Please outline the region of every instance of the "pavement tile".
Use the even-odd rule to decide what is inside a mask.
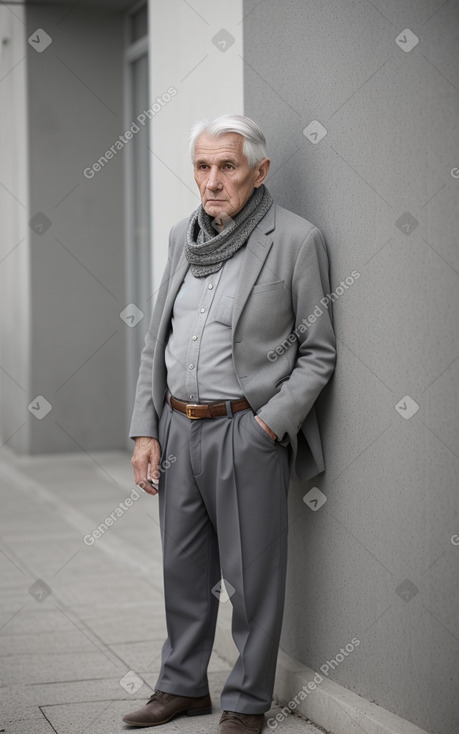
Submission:
[[[56,520],[61,521],[55,513],[51,512],[38,501],[32,501],[25,507],[19,503],[20,498],[13,494],[2,492],[2,529],[5,536],[18,534],[23,535],[29,533],[34,534],[39,528],[41,532],[45,529],[56,530]]]
[[[43,632],[39,635],[34,634],[14,635],[0,635],[0,662],[7,665],[6,657],[15,655],[18,656],[26,654],[52,654],[90,651],[94,651],[94,643],[90,640],[81,632],[73,627],[73,628],[64,632],[57,632],[53,630]]]
[[[71,622],[63,613],[63,612],[55,607],[47,607],[40,606],[34,602],[34,607],[26,606],[14,616],[8,615],[3,611],[0,615],[0,645],[3,636],[20,635],[30,634],[31,635],[37,635],[51,631],[58,632],[62,631],[73,630],[74,626]],[[16,610],[20,609],[20,605],[16,604]]]
[[[0,576],[2,580],[2,598],[6,593],[10,593],[21,588],[24,584],[24,580],[27,576],[26,572],[22,570],[5,557],[0,554]]]
[[[164,605],[162,599],[157,602],[152,602],[145,606],[133,605],[123,609],[117,606],[113,606],[101,608],[87,607],[73,607],[80,619],[85,621],[86,626],[90,628],[97,636],[107,644],[126,643],[147,643],[151,640],[164,640],[166,635],[166,628],[164,616]]]
[[[25,686],[19,685],[9,687],[9,695],[11,702],[9,710],[16,706],[16,702],[22,702],[21,706],[25,705],[32,707],[59,704],[71,704],[92,701],[98,701],[125,700],[127,694],[120,684],[122,675],[118,674],[114,677],[102,679],[77,680],[29,685]],[[137,699],[144,702],[154,690],[147,682],[142,688],[129,696],[129,701]],[[4,707],[0,703],[0,715]],[[127,670],[122,670],[124,675]]]
[[[110,649],[131,669],[138,671],[155,670],[159,669],[161,654],[164,638],[154,640],[150,640],[145,642],[125,643],[110,645]]]
[[[30,577],[18,573],[16,578],[4,581],[4,576],[1,574],[2,582],[0,608],[2,611],[11,606],[11,604],[23,603],[31,599],[27,596],[28,589],[33,581]]]
[[[0,669],[0,685],[12,685],[38,683],[74,680],[84,677],[93,679],[112,677],[117,669],[116,664],[94,648],[94,652],[76,652],[65,654],[27,654],[9,657],[7,668]],[[119,665],[120,677],[122,674],[123,666],[120,661]]]
[[[8,719],[1,719],[0,728],[0,732],[4,730],[8,734],[55,734],[55,730],[44,716],[40,709],[38,709],[36,715],[28,719],[22,720],[17,720],[12,718]]]
[[[159,638],[158,640],[150,640],[145,642],[125,643],[110,645],[110,649],[131,669],[139,672],[152,668],[156,670],[159,669],[161,651],[164,640]]]
[[[76,552],[82,548],[80,536],[76,531],[70,529],[64,539],[61,535],[44,535],[28,537],[23,535],[5,536],[9,547],[33,573],[37,577],[54,575]]]
[[[121,712],[126,709],[122,702],[104,700],[43,706],[43,711],[55,730],[59,734],[88,734],[96,732],[100,734],[113,734],[118,731],[125,731],[124,725],[120,724]]]
[[[0,689],[1,694],[0,699],[0,731],[2,726],[7,721],[12,721],[32,719],[37,716],[39,702],[31,700],[27,694],[25,689],[22,685],[18,690],[14,690],[10,687],[5,687]]]
[[[147,582],[142,579],[131,574],[127,574],[122,577],[117,573],[108,574],[103,573],[98,576],[94,575],[86,580],[84,584],[75,582],[71,577],[65,577],[56,582],[60,600],[66,605],[71,607],[82,605],[106,603],[114,605],[127,599],[140,602],[153,601],[157,593],[155,589]]]

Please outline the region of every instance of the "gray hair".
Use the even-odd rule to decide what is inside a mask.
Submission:
[[[240,115],[223,115],[212,120],[206,118],[193,124],[190,133],[190,151],[192,162],[194,159],[194,152],[197,139],[204,133],[209,135],[215,137],[229,133],[235,133],[239,134],[244,138],[243,143],[243,152],[247,159],[250,168],[255,168],[260,161],[266,157],[266,140],[264,135],[256,123],[248,117]]]

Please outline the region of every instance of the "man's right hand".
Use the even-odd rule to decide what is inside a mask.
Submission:
[[[158,492],[158,488],[152,487],[147,480],[147,477],[152,479],[155,483],[159,482],[160,475],[159,468],[161,452],[160,445],[157,439],[149,437],[136,437],[134,451],[131,461],[134,471],[134,478],[136,485],[140,486],[146,492],[155,496]]]

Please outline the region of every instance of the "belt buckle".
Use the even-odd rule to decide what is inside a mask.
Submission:
[[[199,419],[201,417],[198,415],[192,415],[194,414],[192,412],[194,408],[198,408],[201,406],[198,404],[186,404],[186,415],[189,419],[196,420],[194,419]]]

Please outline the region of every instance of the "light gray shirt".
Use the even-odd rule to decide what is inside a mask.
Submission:
[[[244,244],[231,258],[227,260],[219,271],[206,277],[197,278],[188,270],[174,303],[171,326],[172,328],[165,351],[168,387],[172,395],[178,399],[197,403],[222,399],[231,400],[244,397],[234,370],[232,352],[232,315],[239,274],[243,262],[246,249]]]

